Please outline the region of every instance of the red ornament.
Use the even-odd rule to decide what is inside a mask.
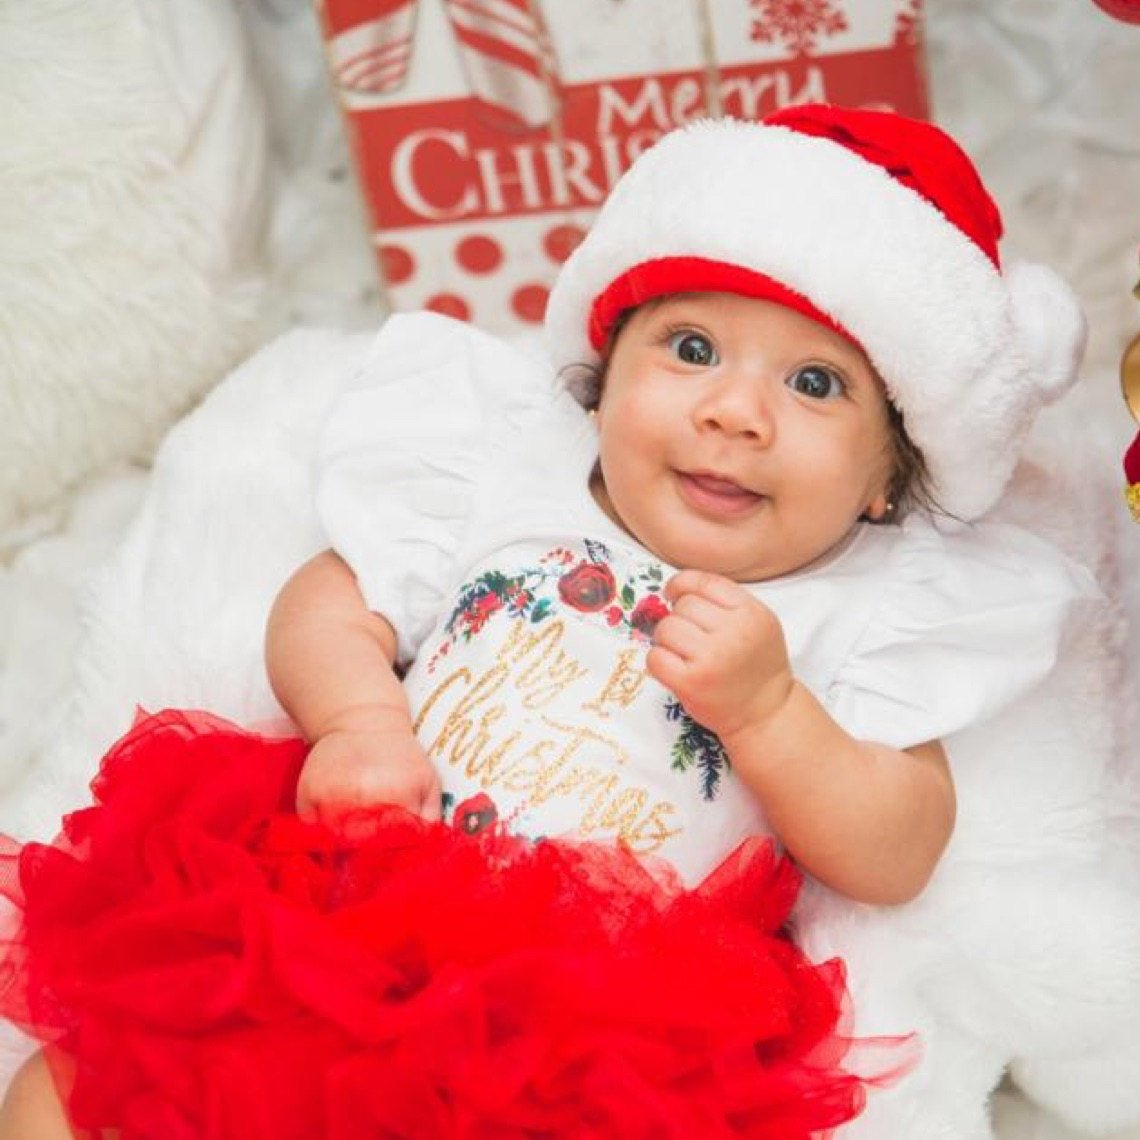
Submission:
[[[1093,0],[1097,5],[1111,16],[1126,23],[1140,24],[1140,0]]]
[[[1140,431],[1125,454],[1124,461],[1124,471],[1129,484],[1140,484]]]
[[[1126,479],[1125,498],[1134,518],[1140,523],[1140,433],[1138,433],[1125,455],[1123,464]]]

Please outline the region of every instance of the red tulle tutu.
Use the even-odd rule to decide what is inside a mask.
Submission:
[[[80,1128],[119,1127],[123,1140],[311,1140],[579,1138],[808,1138],[850,1120],[862,1106],[868,1082],[848,1071],[849,1041],[839,1031],[845,980],[840,962],[811,965],[782,931],[798,887],[798,873],[765,842],[747,843],[696,890],[685,890],[615,846],[523,841],[491,831],[474,837],[385,808],[374,834],[351,843],[291,812],[305,746],[297,740],[269,740],[205,715],[168,712],[145,718],[108,754],[93,785],[96,805],[68,816],[55,845],[8,845],[0,862],[0,889],[18,904],[19,925],[6,943],[0,978],[0,1012],[73,1061],[76,1080],[66,1095],[72,1119]]]

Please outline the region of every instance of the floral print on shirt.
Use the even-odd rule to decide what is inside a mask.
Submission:
[[[462,587],[456,604],[445,626],[447,636],[428,665],[429,673],[457,640],[469,641],[499,612],[537,624],[554,612],[558,602],[582,614],[598,614],[608,626],[626,633],[632,640],[648,643],[658,622],[669,612],[661,593],[665,579],[661,565],[648,562],[627,577],[619,587],[612,568],[613,557],[606,544],[586,538],[583,553],[559,546],[539,558],[539,565],[510,575],[498,570],[486,571]]]
[[[457,642],[468,642],[479,634],[495,615],[502,613],[511,618],[537,624],[557,612],[560,605],[584,615],[593,615],[634,642],[649,643],[657,623],[670,612],[663,597],[664,569],[655,562],[641,563],[619,583],[613,569],[613,554],[603,542],[584,539],[580,551],[558,546],[538,558],[538,565],[510,574],[497,570],[486,571],[464,585],[444,628],[446,635],[427,665],[431,673]],[[682,773],[694,767],[700,775],[702,796],[707,802],[715,799],[730,760],[716,735],[693,720],[676,699],[670,695],[663,710],[667,719],[679,726],[671,752],[671,768]]]

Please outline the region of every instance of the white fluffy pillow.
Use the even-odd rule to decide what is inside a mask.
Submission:
[[[209,0],[37,0],[0,6],[0,354],[0,529],[52,500],[81,477],[115,459],[146,455],[169,425],[260,339],[258,251],[263,224],[266,140],[264,118],[233,6]]]

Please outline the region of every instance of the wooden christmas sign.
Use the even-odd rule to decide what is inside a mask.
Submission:
[[[332,76],[340,97],[371,222],[381,275],[393,309],[429,308],[473,320],[492,331],[511,332],[541,322],[550,283],[612,185],[635,157],[667,130],[706,115],[754,119],[787,104],[817,101],[893,108],[923,118],[928,110],[918,0],[324,0],[319,6]]]

